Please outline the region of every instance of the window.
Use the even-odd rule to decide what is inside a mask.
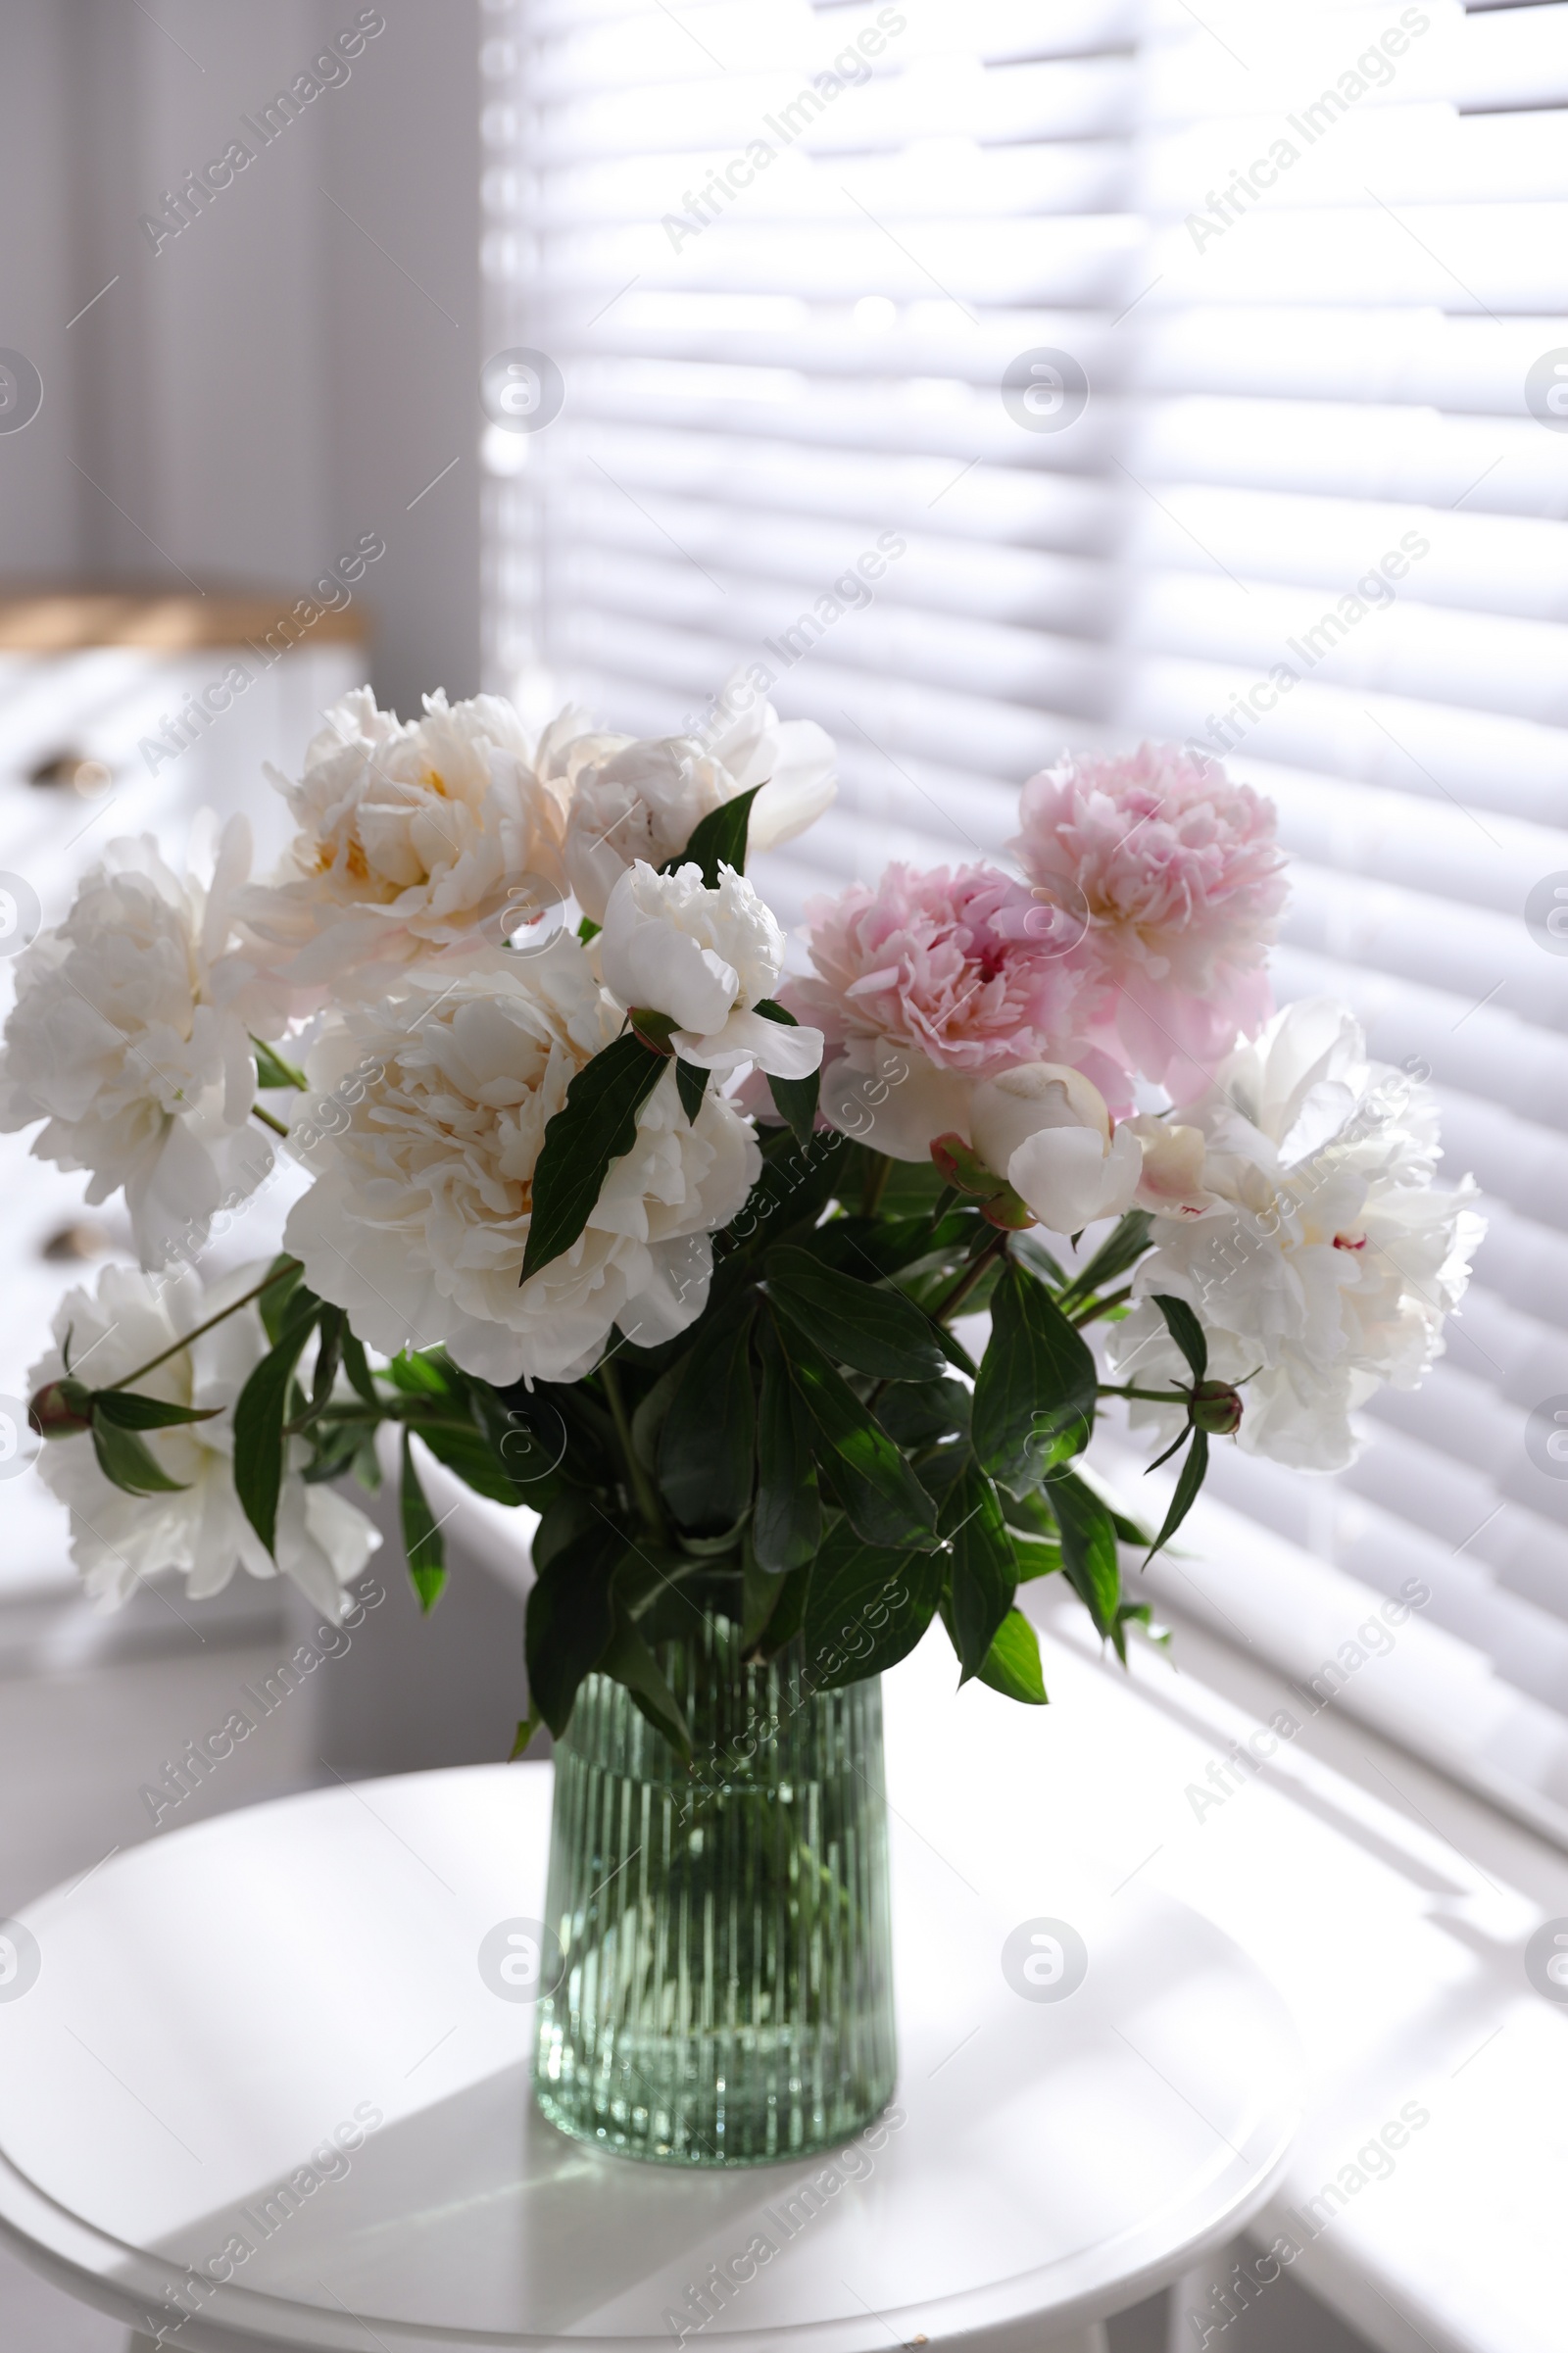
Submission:
[[[999,850],[1022,780],[1065,744],[1196,737],[1278,802],[1295,892],[1276,966],[1279,994],[1348,997],[1384,1059],[1431,1066],[1451,1172],[1478,1175],[1493,1224],[1466,1310],[1421,1393],[1380,1395],[1365,1457],[1337,1482],[1305,1481],[1223,1449],[1211,1490],[1249,1523],[1386,1593],[1418,1575],[1433,1591],[1426,1616],[1478,1652],[1507,1734],[1482,1778],[1521,1809],[1568,1829],[1568,5],[1184,5],[1182,0],[930,0],[814,8],[795,0],[517,0],[483,19],[489,342],[543,352],[561,371],[562,407],[547,431],[488,433],[491,672],[537,711],[568,694],[639,732],[689,727],[735,665],[764,664],[783,711],[821,719],[841,744],[841,800],[832,817],[771,863],[765,885],[791,920],[809,891],[904,856],[929,861]],[[887,560],[873,592],[848,575],[867,548]]]

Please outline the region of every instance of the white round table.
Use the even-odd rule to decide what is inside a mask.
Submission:
[[[206,2353],[375,2353],[571,2344],[610,2353],[703,2342],[718,2353],[871,2353],[926,2343],[997,2353],[1103,2347],[1099,2321],[1161,2287],[1235,2233],[1265,2198],[1295,2125],[1296,2037],[1278,1997],[1247,1958],[1196,1913],[1059,1845],[1071,1810],[1062,1731],[973,1687],[955,1702],[951,1661],[927,1644],[887,1685],[902,2075],[890,2119],[840,2152],[723,2174],[638,2164],[566,2140],[534,2114],[526,2081],[533,2009],[490,1990],[477,1957],[487,1931],[543,1909],[550,1767],[479,1767],[329,1789],[168,1834],[31,1906],[9,1934],[21,1964],[0,1972],[0,2231],[55,2282],[154,2341]],[[1019,1932],[1048,1919],[1081,1936],[1088,1972],[1065,1998],[1019,1987]]]

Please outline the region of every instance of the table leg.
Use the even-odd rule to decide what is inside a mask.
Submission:
[[[1238,2239],[1216,2250],[1174,2282],[1169,2290],[1166,2353],[1201,2353],[1261,2290],[1256,2281],[1250,2279],[1242,2286],[1242,2259],[1248,2252],[1245,2240]]]

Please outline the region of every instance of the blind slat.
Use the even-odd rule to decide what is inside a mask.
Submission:
[[[1377,1056],[1431,1069],[1452,1179],[1474,1167],[1493,1217],[1469,1299],[1427,1385],[1372,1400],[1368,1450],[1341,1479],[1308,1481],[1232,1448],[1216,1448],[1214,1525],[1271,1531],[1383,1591],[1423,1576],[1436,1622],[1472,1646],[1513,1710],[1481,1740],[1487,1788],[1556,1789],[1568,1739],[1568,1482],[1544,1477],[1524,1443],[1530,1415],[1568,1376],[1568,956],[1547,955],[1524,906],[1568,860],[1568,443],[1548,400],[1568,339],[1568,0],[1534,7],[1381,6],[1170,0],[906,0],[893,12],[781,0],[517,0],[510,54],[487,53],[485,247],[493,340],[550,349],[567,393],[550,433],[491,453],[492,675],[539,708],[569,693],[641,733],[688,729],[736,664],[766,664],[780,711],[820,720],[841,745],[840,803],[813,832],[760,861],[759,881],[791,924],[813,895],[901,857],[923,864],[996,856],[1015,825],[1017,786],[1066,747],[1195,737],[1276,800],[1295,888],[1272,967],[1278,995],[1337,994],[1358,1010]],[[1026,431],[1002,398],[1004,370],[1038,350],[1069,354],[1089,380],[1088,407],[1063,430]],[[901,543],[871,598],[832,585],[884,533]],[[711,176],[760,136],[775,150],[748,186]],[[874,25],[886,31],[862,74],[848,47]],[[1241,181],[1288,139],[1289,166]]]

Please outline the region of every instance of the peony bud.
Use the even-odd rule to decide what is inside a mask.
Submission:
[[[1069,1066],[1042,1061],[1022,1064],[975,1086],[970,1125],[974,1146],[989,1165],[1004,1173],[1014,1151],[1042,1129],[1096,1129],[1103,1147],[1110,1144],[1110,1117],[1103,1099],[1089,1078]]]
[[[1004,1171],[1008,1184],[1036,1218],[1055,1233],[1074,1234],[1101,1218],[1122,1214],[1131,1204],[1142,1166],[1142,1147],[1125,1127],[1112,1135],[1109,1112],[1098,1089],[1080,1072],[1066,1065],[1039,1062],[1019,1066],[974,1087],[969,1127],[976,1149],[988,1166]]]
[[[33,1429],[46,1440],[71,1437],[91,1427],[91,1394],[85,1385],[69,1376],[45,1385],[33,1397],[28,1405],[28,1419]]]
[[[930,1158],[951,1188],[980,1199],[982,1218],[1004,1232],[1023,1231],[1036,1223],[1035,1215],[1006,1181],[995,1175],[956,1131],[939,1136],[930,1146]]]
[[[986,1198],[1004,1189],[1005,1180],[996,1175],[957,1132],[950,1131],[937,1137],[930,1145],[930,1157],[947,1184],[963,1193]]]
[[[1194,1427],[1212,1436],[1232,1436],[1239,1428],[1243,1417],[1244,1401],[1234,1386],[1215,1380],[1205,1380],[1193,1391],[1190,1412]]]

